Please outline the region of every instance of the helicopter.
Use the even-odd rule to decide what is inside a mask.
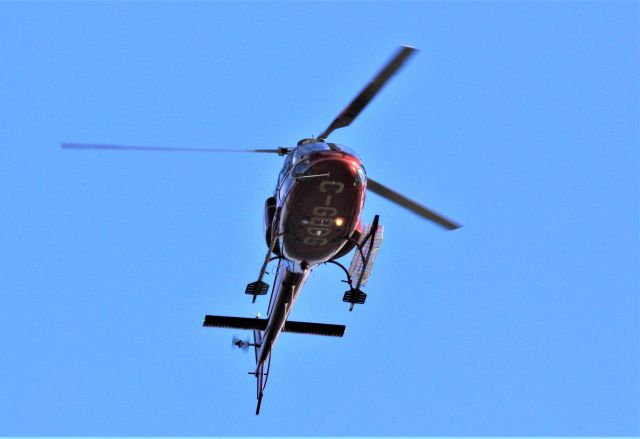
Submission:
[[[77,149],[182,152],[242,152],[276,154],[285,157],[273,195],[266,199],[264,209],[264,236],[268,248],[257,279],[247,285],[245,292],[255,304],[257,296],[267,295],[270,287],[264,280],[269,262],[278,261],[265,319],[258,314],[253,318],[206,315],[202,326],[252,330],[253,342],[233,337],[232,346],[244,350],[254,347],[255,369],[248,373],[255,376],[257,402],[255,414],[259,414],[270,368],[272,350],[280,334],[285,332],[342,337],[346,327],[342,325],[292,321],[288,318],[310,273],[321,264],[334,264],[344,271],[349,290],[344,293],[343,301],[349,304],[351,312],[356,304],[364,305],[367,295],[361,289],[367,282],[383,237],[383,226],[379,222],[379,215],[375,215],[371,223],[363,226],[361,217],[367,191],[377,194],[448,230],[460,228],[457,223],[367,176],[365,169],[359,157],[350,148],[327,141],[333,130],[349,126],[390,79],[416,51],[412,46],[401,46],[377,74],[319,136],[300,140],[295,147],[287,148],[236,150],[209,148],[189,148],[77,143],[61,143],[63,149]],[[354,251],[349,269],[337,260]]]

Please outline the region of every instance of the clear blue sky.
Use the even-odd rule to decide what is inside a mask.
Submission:
[[[640,435],[639,268],[639,6],[637,2],[227,3],[2,3],[0,12],[0,435]],[[262,205],[274,186],[282,159],[272,156],[125,153],[62,151],[62,141],[235,148],[268,148],[288,145],[323,130],[401,43],[422,49],[349,128],[334,132],[332,139],[359,151],[370,176],[458,220],[466,227],[447,233],[371,194],[365,206],[366,219],[379,212],[387,232],[367,291],[368,303],[350,314],[341,299],[345,286],[334,266],[314,271],[293,312],[294,319],[348,325],[344,339],[284,334],[277,343],[261,417],[254,417],[253,356],[229,350],[233,330],[202,329],[204,314],[251,316],[266,310],[266,298],[253,305],[243,293],[246,283],[255,279],[263,256]]]

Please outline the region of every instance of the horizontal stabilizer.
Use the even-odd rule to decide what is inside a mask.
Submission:
[[[206,315],[204,321],[203,326],[208,327],[218,327],[264,331],[267,325],[268,319],[233,317]],[[286,321],[282,332],[308,334],[341,337],[343,336],[346,328],[344,325],[325,324],[293,321]]]
[[[206,315],[203,324],[206,327],[216,327],[231,328],[253,330],[258,330],[265,331],[267,324],[267,320],[258,318],[250,318],[234,317],[220,316]]]
[[[303,322],[291,321],[286,321],[283,330],[285,332],[307,334],[341,337],[343,336],[346,328],[344,325],[327,324]]]

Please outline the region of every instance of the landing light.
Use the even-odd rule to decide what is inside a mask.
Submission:
[[[344,219],[340,217],[339,217],[335,219],[335,222],[338,227],[343,225],[344,223]]]

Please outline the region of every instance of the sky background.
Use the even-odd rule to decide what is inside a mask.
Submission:
[[[638,2],[177,3],[2,3],[0,16],[0,435],[640,435],[639,168],[640,35]],[[464,228],[448,233],[371,193],[364,208],[365,221],[380,213],[386,235],[367,288],[368,302],[349,313],[338,268],[322,266],[312,275],[292,314],[295,320],[347,324],[344,339],[285,334],[278,341],[260,417],[256,417],[252,354],[231,351],[232,330],[201,328],[205,313],[250,317],[266,311],[266,297],[254,304],[243,294],[246,283],[255,280],[266,249],[262,229],[263,202],[272,192],[283,159],[260,155],[63,151],[60,141],[196,147],[265,148],[294,145],[301,138],[319,134],[402,44],[421,49],[350,127],[336,131],[331,139],[359,151],[369,175],[462,223]]]

